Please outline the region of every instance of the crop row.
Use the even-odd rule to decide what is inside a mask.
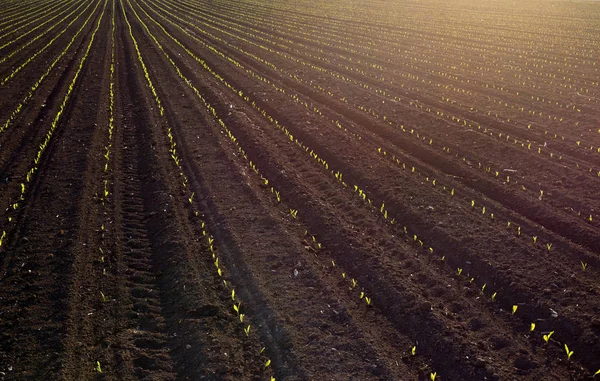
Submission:
[[[231,44],[226,41],[215,36],[204,30],[199,29],[203,34],[215,39],[221,43],[225,43],[228,46],[232,47],[268,66],[272,69],[277,70],[285,76],[298,80],[297,76],[291,74],[281,69],[262,58],[247,52],[240,48]],[[450,149],[445,146],[434,143],[433,139],[421,135],[412,128],[408,129],[401,125],[399,125],[400,130],[420,140],[432,147],[436,147],[446,153],[450,153]],[[271,85],[274,88],[284,94],[286,94],[298,102],[297,96],[290,92],[287,92],[274,84],[267,79],[259,75],[248,69],[244,69],[247,73],[253,77]],[[482,166],[480,161],[476,166],[483,171],[491,174],[495,173],[495,178],[499,177],[499,170],[491,171],[490,165]],[[518,185],[519,179],[510,179],[510,176],[506,176],[506,181],[503,174],[502,180],[509,184]],[[593,218],[591,214],[585,214],[580,211],[576,212],[587,221],[592,222]],[[300,102],[307,108],[319,113],[319,111],[315,106],[309,107],[307,102]],[[473,160],[461,156],[462,163],[469,163]],[[372,115],[369,110],[361,106],[357,106],[357,109],[364,111]],[[183,22],[192,27],[194,25],[178,17],[178,22]],[[336,124],[341,129],[340,122],[331,118],[331,122]],[[392,126],[392,121],[388,120],[385,116],[381,119]],[[520,185],[518,189],[526,191],[529,189],[524,185]],[[317,85],[313,85],[312,87],[319,90],[324,91],[323,88]],[[539,190],[538,195],[543,194],[543,190]],[[164,12],[168,12],[165,8],[160,8]],[[205,44],[204,42],[196,39],[200,43]],[[572,210],[576,210],[579,208],[569,208]],[[326,93],[333,97],[331,92]],[[458,155],[453,152],[453,156]],[[234,63],[236,66],[240,63]],[[487,134],[487,130],[483,131]]]
[[[95,8],[88,16],[76,33],[74,33],[70,40],[58,55],[50,64],[33,85],[29,89],[27,94],[13,110],[8,118],[0,128],[0,135],[6,131],[15,121],[24,107],[33,97],[36,91],[61,59],[62,59],[88,24],[90,20],[95,13],[99,4],[98,2]],[[28,61],[32,60],[31,56]]]
[[[28,29],[26,32],[18,34],[16,37],[1,45],[0,46],[0,50],[5,48],[10,45],[15,43],[20,40],[24,38],[28,35],[34,32],[38,29],[51,22],[57,18],[62,14],[68,10],[75,2],[72,3],[57,4],[56,9],[48,12],[43,17],[39,15],[34,19],[19,27],[4,34],[5,35],[0,35],[0,40],[7,36],[7,35],[15,33],[24,28],[28,27],[32,24],[42,21],[42,22],[35,26]],[[60,9],[59,5],[63,6],[66,4],[67,6],[55,14],[54,16],[50,17],[55,11]]]
[[[281,131],[286,133],[291,142],[297,144],[301,149],[307,153],[309,153],[309,148],[305,146],[284,127],[279,124],[276,119],[272,117],[264,110],[257,106],[255,102],[238,90],[234,88],[218,76],[214,76],[222,82],[235,93],[239,94],[239,96],[247,102],[253,105],[270,123],[275,124]],[[310,155],[313,159],[317,160],[320,164],[329,169],[328,163],[324,160],[320,158],[318,154],[314,150],[310,149]],[[330,170],[331,174],[335,176],[345,187],[346,185],[343,180],[343,175],[338,171]],[[363,193],[358,186],[356,186],[359,196],[366,200],[366,196],[363,196]],[[381,212],[385,218],[387,214],[387,210],[382,205]],[[415,236],[414,240],[418,242],[418,237]],[[373,204],[370,201],[369,204]],[[430,251],[432,251],[430,247]]]
[[[106,9],[106,2],[105,2],[97,23],[91,34],[90,39],[71,80],[57,112],[53,118],[49,128],[47,130],[43,140],[39,145],[38,149],[32,161],[30,168],[24,176],[22,176],[23,180],[19,186],[18,195],[17,199],[11,201],[7,209],[7,213],[8,225],[17,221],[12,216],[26,203],[26,192],[29,187],[35,180],[35,176],[38,171],[45,153],[55,134],[55,132],[60,125],[62,116],[66,109],[81,72],[86,61],[99,28]],[[3,239],[9,235],[5,226],[2,235]],[[99,1],[93,11],[96,12],[100,4]]]
[[[347,65],[356,65],[360,63],[366,68],[376,67],[377,69],[381,70],[381,66],[379,64],[375,64],[368,62],[370,57],[375,57],[375,55],[368,55],[365,62],[365,57],[358,60],[358,63],[350,57],[347,57],[336,55],[336,57],[345,59],[349,62],[346,64],[337,64],[338,67],[344,69],[364,75],[368,74],[362,69],[353,69]],[[397,81],[390,77],[391,72],[379,72],[369,76],[375,81],[383,81],[389,85],[393,85]],[[415,75],[405,73],[403,76],[422,84],[428,84],[437,88],[437,93],[441,89],[448,88],[448,85],[445,86],[440,83],[434,83],[430,80],[427,82]],[[307,39],[312,43],[320,42],[319,39],[323,39],[322,32],[318,37],[314,37],[310,34],[304,31],[298,32],[299,33],[307,35]],[[584,149],[581,145],[581,140],[571,139],[572,140],[567,139],[567,140],[573,149]],[[458,105],[471,113],[477,113],[478,110],[470,105],[461,104],[453,101],[454,106]],[[539,116],[548,117],[562,122],[562,118],[553,117],[545,113],[530,110],[529,114]],[[295,42],[295,44],[301,46],[303,54],[315,59],[319,59],[320,57],[306,53],[308,46]],[[298,26],[291,26],[285,28],[283,33],[291,34],[294,31],[298,30]],[[527,133],[530,134],[535,130],[534,123],[525,121],[528,130]],[[496,117],[501,119],[499,121],[511,123],[511,118],[502,117],[496,114]],[[333,43],[326,42],[321,42],[326,47],[331,51],[334,47]],[[524,108],[517,105],[510,105],[511,110],[516,108],[521,112],[525,112]],[[462,90],[452,87],[453,91],[461,93],[469,94],[469,91]],[[335,41],[335,49],[345,49],[338,41]],[[256,21],[262,25],[269,23],[269,20],[260,19]],[[584,147],[589,151],[598,151],[598,147]],[[548,130],[545,130],[541,136],[541,131],[537,133],[539,136],[544,137],[548,134]],[[489,85],[486,83],[481,85],[482,87],[489,88],[495,87],[495,85]],[[277,39],[281,39],[284,37],[270,35],[269,38]],[[502,102],[503,109],[509,106],[507,101]],[[288,46],[284,46],[287,50],[291,49],[296,52],[300,52],[299,51]],[[444,73],[439,73],[446,78],[453,77]],[[538,95],[537,98],[541,98],[545,101],[545,98]],[[421,73],[426,70],[418,68]],[[411,62],[410,56],[406,61]],[[450,101],[450,97],[445,97],[448,101]],[[249,18],[248,14],[243,17]],[[565,141],[564,135],[561,140]],[[358,54],[356,50],[351,51]],[[333,55],[335,53],[329,53],[329,55]],[[489,111],[487,115],[492,115]],[[323,49],[317,50],[323,52]],[[331,60],[327,59],[326,61],[330,62]],[[280,43],[279,47],[283,47]],[[511,124],[515,124],[514,120]],[[495,101],[500,103],[500,100]],[[230,23],[229,24],[229,28],[231,28]],[[239,32],[239,29],[235,30]]]
[[[180,178],[181,189],[187,204],[196,218],[196,223],[200,224],[205,243],[214,265],[216,274],[229,294],[236,318],[243,326],[243,330],[246,336],[251,336],[251,325],[247,316],[244,312],[233,282],[227,278],[223,264],[220,260],[214,237],[210,234],[210,230],[207,221],[202,220],[201,215],[197,208],[197,204],[194,198],[195,192],[190,189],[189,181],[184,172],[182,160],[178,154],[176,138],[173,130],[168,125],[167,120],[163,118],[163,122],[166,127],[165,134],[168,139],[170,158],[175,166]],[[164,108],[156,89],[153,84],[150,73],[147,68],[134,35],[132,26],[127,16],[127,12],[121,0],[121,8],[124,19],[128,27],[131,39],[135,47],[138,61],[144,72],[148,86],[158,107],[160,116],[164,118]],[[160,44],[150,33],[129,1],[127,10],[131,10],[137,21],[148,33],[154,40],[160,50],[171,64],[176,65]],[[180,77],[198,96],[208,110],[214,115],[215,111],[185,76],[177,69]],[[263,367],[268,375],[272,361],[266,357]],[[263,347],[258,354],[262,355],[267,347]],[[249,162],[254,171],[259,170]],[[270,375],[270,381],[275,381],[274,377]],[[229,135],[234,142],[234,136]],[[219,122],[224,127],[223,121]]]
[[[265,190],[270,190],[270,194],[275,198],[277,203],[282,203],[281,194],[271,186],[268,179],[263,175],[257,166],[248,156],[240,144],[238,140],[220,117],[216,111],[209,103],[205,103],[220,126],[225,134],[235,146],[250,168],[263,185]],[[360,287],[356,280],[348,275],[345,271],[336,274],[340,275],[342,279],[348,282],[350,290],[356,290],[356,297],[364,302],[368,306],[372,306],[372,300]],[[196,94],[203,102],[206,102],[204,97],[199,93],[197,89],[181,72],[178,66],[167,57],[171,62],[182,79]],[[322,245],[317,241],[315,236],[305,231],[305,235],[310,236],[312,243],[316,250],[323,249]],[[298,213],[298,209],[289,208],[289,216],[293,219],[301,218]],[[178,41],[159,25],[163,32],[176,42]],[[188,54],[192,55],[196,60],[200,60],[186,48],[182,46]],[[331,269],[336,269],[335,261],[331,259]],[[412,354],[416,355],[416,346],[412,346]],[[156,21],[141,8],[141,9],[151,20]],[[431,379],[435,379],[436,372],[430,374]],[[236,94],[242,98],[245,96],[242,92]],[[155,43],[163,50],[159,42],[155,39]],[[215,261],[215,265],[218,270],[218,257]],[[156,38],[147,30],[151,37]],[[237,311],[235,304],[233,308]]]
[[[465,48],[464,39],[459,45],[451,42],[450,33],[440,33],[438,23],[434,35],[440,37],[432,37],[430,33],[427,39],[423,39],[423,34],[406,32],[405,29],[383,28],[372,29],[373,23],[356,25],[349,28],[347,23],[329,21],[326,26],[310,18],[294,26],[298,33],[303,34],[307,31],[315,31],[313,39],[318,40],[320,35],[326,35],[342,39],[336,41],[337,45],[350,46],[353,52],[358,52],[357,39],[364,38],[368,39],[363,44],[359,43],[361,50],[376,52],[378,54],[368,54],[369,58],[377,59],[391,57],[384,60],[391,63],[397,55],[404,53],[417,54],[422,57],[424,62],[435,65],[444,65],[448,58],[455,59],[459,62],[466,62],[466,64],[448,66],[455,74],[467,70],[464,74],[468,74],[467,78],[473,79],[481,76],[481,71],[503,72],[507,70],[506,65],[500,67],[500,61],[485,59],[478,63],[472,55],[464,55]],[[275,28],[281,28],[280,24],[283,22],[295,24],[306,16],[282,14],[276,19],[280,21],[275,24],[270,19],[271,14],[261,11],[250,14],[242,14],[241,18],[263,16],[261,23],[273,24]],[[511,67],[520,69],[524,66],[539,67],[549,60],[543,60],[540,64],[524,62],[518,65],[513,57]],[[427,59],[433,54],[437,55],[441,49],[444,53],[437,63]],[[393,47],[386,52],[378,50],[378,46],[386,48],[389,44]],[[519,52],[519,58],[526,58],[529,52]],[[235,14],[240,11],[229,8],[226,10]],[[489,64],[495,65],[494,70],[484,67]],[[472,65],[478,65],[475,71],[468,69]],[[461,80],[462,75],[457,76],[451,75],[457,80]],[[409,47],[417,47],[419,48],[406,50],[407,42]],[[373,34],[378,36],[376,41],[372,40]],[[522,71],[514,73],[521,78]],[[436,45],[431,45],[432,40],[436,40]],[[506,86],[505,77],[501,85]],[[337,33],[327,33],[333,29]],[[510,41],[510,46],[514,46],[514,41]],[[398,40],[402,40],[403,44],[398,44]],[[578,89],[583,93],[586,89]],[[515,90],[510,93],[515,96]],[[478,54],[477,49],[473,53]],[[457,51],[461,54],[459,58]],[[379,68],[377,65],[372,68]],[[484,56],[489,57],[489,53]],[[594,66],[592,61],[590,66]],[[490,89],[493,83],[489,85]]]
[[[0,22],[0,32],[4,32],[20,24],[29,20],[30,18],[38,16],[40,11],[44,10],[52,5],[51,3],[41,2],[36,3],[38,4],[26,4],[24,7],[22,3],[14,7],[18,8],[18,12],[10,13],[10,9],[6,9],[6,14],[5,21]]]
[[[315,150],[310,150],[311,157],[312,157],[317,160],[319,160],[319,156],[318,154],[313,151]],[[343,182],[341,173],[337,172],[332,173],[342,182]],[[271,117],[263,111],[261,111],[262,115],[270,121],[271,121],[272,117]],[[248,102],[250,102],[250,99],[246,99],[246,95],[242,98]],[[232,90],[233,92],[237,91],[239,90],[233,89]],[[271,122],[277,124],[276,120]],[[308,152],[308,148],[304,150]],[[326,161],[323,165],[327,165]],[[381,213],[385,214],[385,210]],[[252,101],[253,106],[254,105],[254,101]],[[320,161],[320,163],[323,163],[323,161]],[[221,81],[223,82],[222,78]]]

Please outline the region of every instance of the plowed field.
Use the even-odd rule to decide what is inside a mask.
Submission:
[[[600,2],[585,2],[357,1],[169,0],[0,0],[0,380],[457,380],[591,380],[600,376]]]

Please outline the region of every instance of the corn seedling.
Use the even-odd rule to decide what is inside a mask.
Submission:
[[[346,277],[346,273],[344,272],[341,273],[343,279],[347,278]]]
[[[235,289],[232,289],[231,295],[231,299],[234,300],[235,300]]]
[[[444,262],[445,260],[445,256],[442,256],[441,258],[441,262]]]
[[[298,210],[290,209],[290,213],[293,218],[297,218],[297,216]]]
[[[102,370],[101,365],[99,361],[96,362],[96,366],[95,370],[99,373],[102,373]]]
[[[463,269],[462,268],[458,268],[457,270],[457,274],[460,276],[462,273]]]
[[[265,364],[265,368],[269,367],[271,363],[271,361],[272,360],[268,359]]]
[[[538,237],[537,236],[533,236],[533,243],[536,244],[537,243],[537,239]]]
[[[492,293],[491,300],[494,301],[495,301],[496,295],[497,297],[497,293],[496,291],[493,295]]]
[[[240,314],[239,317],[241,323],[243,323],[244,317],[245,315],[244,314]]]
[[[107,302],[108,299],[103,292],[100,292],[101,296],[103,302]]]
[[[244,327],[244,331],[247,337],[248,336],[249,336],[250,331],[250,327],[252,326],[248,325],[245,329]]]
[[[586,271],[588,264],[583,262],[581,262],[582,271]]]
[[[548,343],[550,339],[554,332],[555,331],[552,331],[547,334],[548,335],[543,335],[543,338],[546,343]]]
[[[432,372],[434,373],[430,373],[430,379],[431,381],[435,381],[437,376],[437,372]]]
[[[416,355],[416,346],[413,346],[411,349],[411,355],[414,356]]]
[[[512,310],[512,314],[513,316],[516,312],[518,308],[518,305],[513,305]]]
[[[486,283],[484,283],[484,284],[481,288],[481,293],[483,294],[486,287]]]
[[[371,300],[372,302],[371,298],[365,296],[365,298],[364,298],[367,305],[367,306],[371,306]]]
[[[565,351],[567,355],[568,360],[570,360],[570,359],[574,352],[568,348],[567,344],[564,344]]]
[[[351,283],[352,287],[351,288],[353,289],[357,287],[357,281],[353,278],[352,277]]]
[[[596,375],[600,375],[600,369],[594,373],[593,377],[598,376]]]
[[[535,323],[531,323],[530,328],[530,332],[533,332],[535,329],[536,325]]]
[[[332,267],[335,267],[336,266],[334,260],[332,260],[331,263],[332,263]]]
[[[188,199],[188,201],[191,205],[193,201],[193,198],[195,194],[193,191]]]

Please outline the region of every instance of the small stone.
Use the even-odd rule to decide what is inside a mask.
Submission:
[[[475,362],[475,367],[478,368],[484,368],[486,365],[485,360],[484,360],[481,358],[477,358]]]

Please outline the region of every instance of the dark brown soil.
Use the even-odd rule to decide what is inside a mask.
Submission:
[[[56,3],[0,1],[0,82],[0,243],[0,380],[592,380],[600,365],[600,133],[598,54],[600,5],[590,3],[515,4],[418,2],[393,3],[278,1],[73,0]]]

